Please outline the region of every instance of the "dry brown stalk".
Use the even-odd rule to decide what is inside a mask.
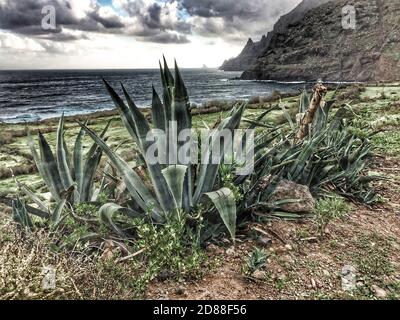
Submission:
[[[298,131],[296,135],[296,139],[299,140],[303,140],[309,133],[309,128],[313,121],[317,110],[320,106],[323,98],[327,91],[327,89],[324,85],[320,84],[316,84],[313,90],[314,93],[310,105],[301,121],[299,130]]]

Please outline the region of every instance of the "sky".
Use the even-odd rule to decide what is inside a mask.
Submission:
[[[288,12],[301,2],[301,0],[0,0],[0,69],[111,69],[156,68],[163,53],[171,62],[175,57],[182,68],[211,67],[219,67],[224,60],[238,55],[250,36],[255,41],[272,29],[273,25],[281,15]],[[52,6],[55,10],[55,27],[46,31],[42,26],[42,21],[47,15],[41,11],[47,6]]]

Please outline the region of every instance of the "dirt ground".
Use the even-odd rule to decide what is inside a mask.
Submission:
[[[252,225],[239,235],[244,239],[234,247],[218,247],[211,244],[208,248],[210,259],[216,261],[215,266],[202,279],[183,283],[156,281],[150,287],[147,294],[147,299],[226,299],[230,300],[253,299],[393,299],[400,298],[400,159],[376,157],[372,169],[376,172],[384,173],[392,179],[388,182],[381,182],[376,186],[383,198],[380,204],[373,207],[352,204],[353,211],[344,219],[332,222],[323,238],[316,237],[316,227],[312,219],[301,223],[294,223],[282,221],[273,221],[266,225]],[[257,279],[244,277],[241,269],[246,257],[255,247],[264,248],[270,253],[264,271],[257,273]],[[342,290],[342,269],[346,266],[354,267],[356,271],[356,290],[349,292]],[[263,230],[262,241],[250,240],[254,227]]]

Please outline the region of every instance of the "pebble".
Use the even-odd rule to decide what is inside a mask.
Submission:
[[[177,287],[176,294],[179,295],[184,295],[185,293],[185,291],[183,287],[179,287],[178,289]]]
[[[315,289],[316,287],[316,282],[312,277],[311,279],[311,287]]]
[[[386,291],[379,287],[375,285],[374,285],[371,287],[373,292],[374,292],[375,297],[380,298],[386,298],[387,294]]]
[[[293,248],[290,244],[286,244],[285,247],[286,250],[291,251],[293,250]]]
[[[264,280],[266,277],[266,273],[262,271],[258,270],[257,270],[251,275],[255,278],[260,280]]]
[[[227,255],[234,255],[235,253],[235,247],[231,247],[227,249],[226,252]]]
[[[268,238],[262,237],[258,239],[257,242],[262,245],[267,246],[273,245],[272,244],[272,240]]]

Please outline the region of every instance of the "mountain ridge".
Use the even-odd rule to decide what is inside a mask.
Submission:
[[[256,62],[258,57],[264,53],[268,48],[271,40],[275,34],[284,32],[291,23],[294,23],[302,19],[309,10],[332,0],[304,0],[288,13],[280,17],[274,26],[272,30],[265,35],[264,34],[259,42],[254,42],[250,37],[243,50],[237,57],[225,60],[220,69],[226,71],[243,71],[247,69]]]
[[[328,2],[310,10],[298,22],[289,24],[286,30],[274,34],[267,48],[243,74],[242,79],[276,80],[281,81],[314,81],[320,78],[327,81],[394,81],[399,79],[400,67],[400,33],[399,29],[400,21],[400,2],[396,0],[332,0]],[[347,5],[353,5],[356,10],[356,29],[344,29],[342,25],[342,8]]]

